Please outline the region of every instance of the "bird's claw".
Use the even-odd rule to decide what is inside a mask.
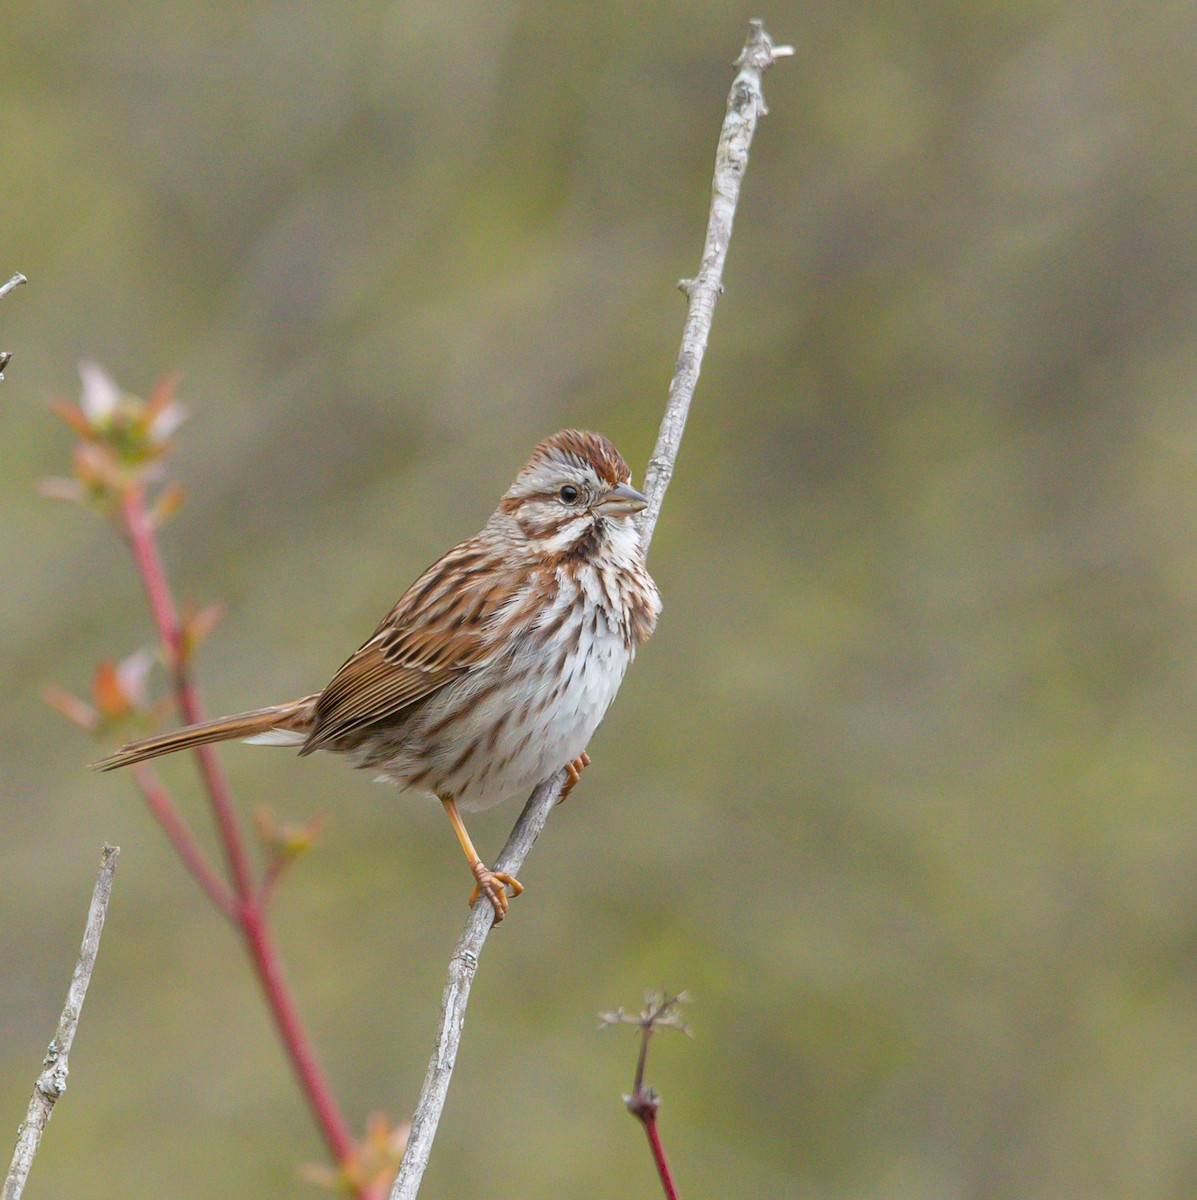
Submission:
[[[557,801],[558,804],[564,802],[579,781],[582,770],[591,764],[587,753],[583,752],[579,757],[565,766],[567,777]]]
[[[473,906],[481,895],[485,895],[494,910],[494,924],[502,921],[508,909],[509,901],[505,888],[510,888],[512,897],[520,895],[524,889],[522,884],[512,874],[491,871],[480,862],[471,867],[477,881],[469,900],[469,907]]]

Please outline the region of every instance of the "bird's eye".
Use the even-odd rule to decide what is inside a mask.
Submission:
[[[579,488],[568,484],[561,487],[559,494],[560,499],[566,503],[573,503],[578,499],[579,493]]]

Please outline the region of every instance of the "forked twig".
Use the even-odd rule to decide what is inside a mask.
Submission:
[[[79,957],[55,1034],[50,1043],[24,1120],[18,1130],[17,1142],[2,1193],[2,1200],[19,1200],[55,1104],[67,1089],[68,1059],[97,955],[119,853],[119,847],[104,845],[99,873],[93,892]]]
[[[699,272],[693,280],[682,281],[688,304],[681,345],[657,442],[646,473],[645,492],[650,502],[640,517],[641,540],[647,551],[673,469],[707,343],[741,185],[757,120],[766,111],[760,77],[776,58],[794,53],[790,46],[774,46],[761,21],[752,20],[745,46],[735,64],[739,69],[731,88],[716,155],[711,209]],[[483,945],[493,924],[493,909],[480,903],[473,908],[451,958],[443,996],[437,1038],[413,1118],[410,1136],[390,1200],[415,1200],[427,1166],[459,1048],[469,994]],[[492,870],[517,875],[556,802],[567,776],[564,771],[535,788]]]

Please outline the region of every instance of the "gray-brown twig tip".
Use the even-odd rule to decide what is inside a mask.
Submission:
[[[2,298],[19,286],[28,282],[24,274],[17,272],[6,283],[0,286],[0,298]],[[11,360],[13,354],[7,352],[0,352],[0,381],[3,381],[3,372]]]

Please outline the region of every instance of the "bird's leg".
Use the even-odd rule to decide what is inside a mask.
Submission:
[[[584,751],[579,757],[564,767],[567,774],[567,778],[562,788],[557,804],[564,802],[580,779],[581,771],[591,763],[588,754]]]
[[[477,882],[469,900],[469,906],[473,906],[481,894],[485,894],[494,909],[495,924],[502,920],[508,909],[508,898],[504,889],[510,886],[513,896],[520,895],[524,889],[517,878],[505,872],[493,872],[484,865],[476,851],[461,819],[454,800],[442,798],[442,802]]]

